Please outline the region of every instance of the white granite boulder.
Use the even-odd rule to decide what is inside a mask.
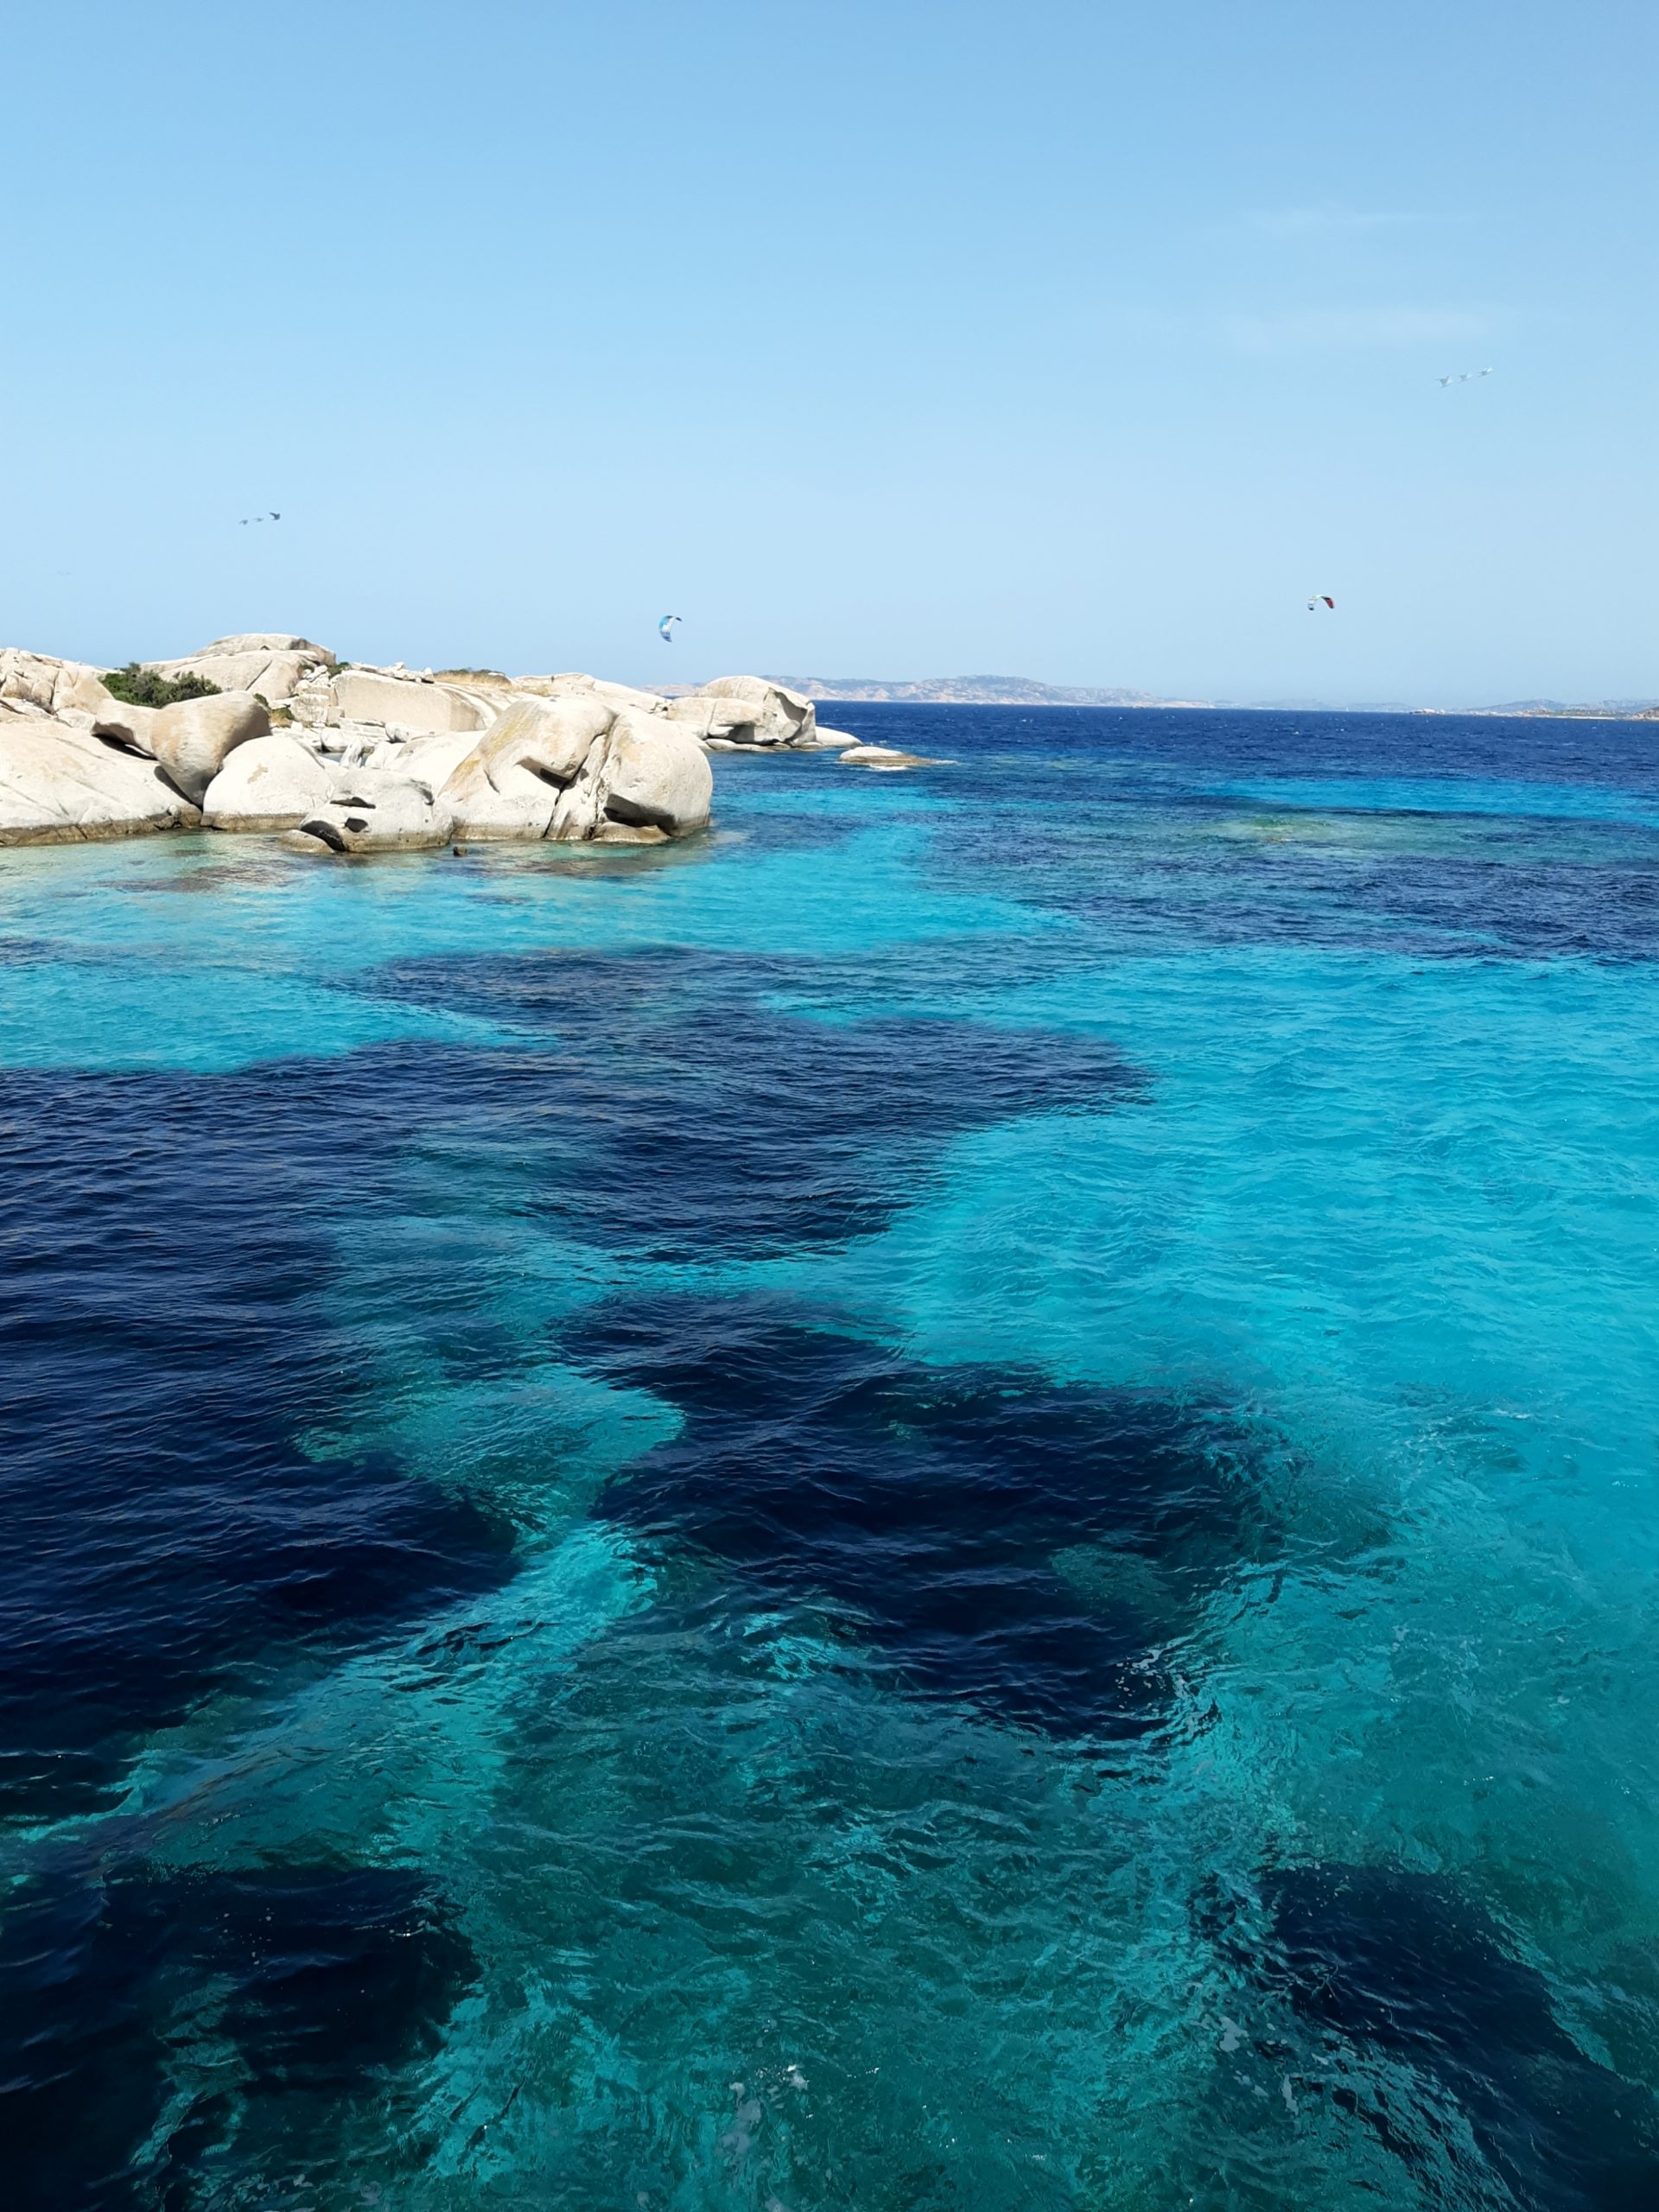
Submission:
[[[287,704],[300,684],[316,671],[333,667],[334,653],[304,638],[285,633],[239,633],[213,640],[194,654],[174,660],[143,664],[170,681],[187,674],[198,675],[223,691],[246,691],[257,694],[270,707]]]
[[[545,676],[529,676],[512,679],[512,690],[516,693],[556,699],[577,696],[596,696],[616,710],[626,708],[646,713],[664,713],[670,703],[659,695],[594,677],[582,671],[569,671]]]
[[[704,751],[691,734],[663,718],[627,710],[617,715],[605,741],[598,788],[601,820],[590,834],[602,842],[645,842],[683,836],[708,824],[712,800],[713,774]]]
[[[721,750],[755,746],[756,706],[746,699],[697,693],[677,697],[667,702],[667,717],[703,742]]]
[[[16,649],[0,650],[0,705],[53,715],[95,712],[111,702],[102,681],[102,671],[92,665]]]
[[[453,834],[453,817],[447,805],[435,799],[423,784],[388,773],[360,771],[336,774],[328,797],[284,836],[284,842],[295,849],[322,854],[349,855],[430,849],[446,844]]]
[[[194,826],[200,817],[154,760],[137,755],[124,738],[99,738],[89,729],[34,713],[0,710],[0,845],[73,842],[152,833]]]
[[[671,704],[669,710],[675,719],[687,722],[702,736],[732,745],[753,747],[804,746],[812,744],[817,723],[814,702],[785,687],[752,675],[718,678]],[[699,718],[705,718],[705,727],[697,728]],[[720,702],[705,708],[702,702]]]
[[[191,801],[199,804],[228,755],[239,745],[268,735],[271,725],[265,706],[251,693],[229,692],[180,702],[156,711],[139,742],[159,760],[179,787]]]
[[[278,730],[238,745],[207,787],[202,804],[204,827],[224,831],[271,831],[294,829],[327,804],[339,771],[290,733]]]
[[[150,735],[160,709],[134,705],[106,693],[91,715],[89,728],[99,736],[118,740],[153,758],[156,756]]]
[[[462,688],[427,678],[354,667],[339,671],[331,680],[332,708],[327,721],[377,723],[411,732],[433,733],[482,732],[492,720],[499,702],[472,696]]]
[[[593,692],[556,698],[516,698],[442,784],[441,797],[453,812],[458,835],[479,840],[545,837],[550,833],[562,795],[576,782],[593,749],[607,736],[615,718],[613,709]]]
[[[447,784],[456,770],[483,741],[476,732],[429,733],[391,729],[375,733],[361,748],[360,765],[406,777],[426,785],[435,794]]]

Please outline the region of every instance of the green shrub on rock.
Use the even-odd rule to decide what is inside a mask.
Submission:
[[[108,672],[102,678],[105,688],[116,699],[130,705],[160,709],[187,700],[219,695],[220,687],[188,671],[176,678],[166,678],[157,671],[133,661],[123,667]]]

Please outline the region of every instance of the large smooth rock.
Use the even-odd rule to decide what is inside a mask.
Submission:
[[[223,831],[274,831],[295,828],[326,804],[340,772],[290,734],[278,730],[238,745],[207,789],[202,807],[204,826]]]
[[[475,733],[411,733],[391,731],[378,736],[363,753],[363,765],[407,778],[426,785],[435,795],[444,787],[457,769],[481,741]]]
[[[95,714],[100,706],[111,702],[102,682],[102,672],[92,665],[13,648],[0,650],[0,703],[56,716],[73,712]]]
[[[480,841],[548,836],[563,794],[576,782],[589,758],[610,730],[615,717],[612,708],[594,692],[550,699],[535,696],[514,700],[442,786],[441,798],[453,811],[457,834]],[[601,803],[596,801],[593,811],[596,821]]]
[[[683,836],[708,824],[714,782],[708,758],[693,735],[663,718],[626,711],[618,715],[606,741],[601,795],[605,827],[595,833],[608,842],[622,842],[619,830],[654,830],[669,838]]]
[[[481,732],[489,725],[499,703],[473,697],[459,687],[427,680],[353,668],[339,671],[332,680],[330,721],[368,722],[428,733]]]
[[[716,678],[670,708],[677,718],[689,718],[698,711],[689,704],[690,700],[717,700],[748,713],[733,720],[721,733],[728,741],[764,747],[810,744],[817,726],[814,702],[785,687],[753,675]]]
[[[177,659],[144,664],[171,680],[188,673],[196,673],[224,691],[247,691],[259,695],[270,706],[287,704],[300,684],[319,671],[334,666],[334,653],[304,638],[285,633],[240,633],[212,641],[197,652]]]
[[[512,679],[513,692],[553,698],[594,695],[617,709],[627,708],[647,713],[662,713],[669,703],[659,695],[577,671],[568,671],[548,676],[531,676]]]
[[[229,754],[240,745],[270,734],[270,717],[264,704],[251,694],[232,692],[178,702],[156,711],[142,741],[164,767],[188,798],[199,804]]]
[[[671,699],[665,709],[669,718],[702,741],[721,749],[757,745],[756,725],[760,709],[756,702],[745,698],[696,693]]]
[[[195,826],[200,818],[155,760],[136,755],[120,741],[100,739],[89,729],[34,714],[0,711],[0,845],[109,838]]]
[[[329,798],[287,835],[284,841],[296,849],[324,854],[351,855],[435,848],[448,842],[453,834],[453,817],[447,804],[435,800],[424,785],[411,779],[367,770],[337,773]]]
[[[160,709],[134,705],[105,693],[91,716],[90,728],[96,735],[118,739],[153,758],[156,753],[151,734]]]

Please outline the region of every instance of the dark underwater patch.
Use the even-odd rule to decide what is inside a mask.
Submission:
[[[59,1875],[11,1892],[0,1926],[0,2125],[10,2202],[28,2212],[184,2202],[170,2194],[225,2128],[234,2098],[238,2136],[260,2129],[262,2107],[293,2140],[304,2141],[303,2110],[315,2099],[320,2123],[334,2106],[435,2047],[443,2021],[475,1970],[470,1948],[416,1876],[397,1869],[300,1866],[196,1877]],[[233,2046],[236,2062],[216,2093],[193,2083],[194,2101],[170,2116],[162,2176],[138,2174],[135,2164],[203,2043]]]
[[[562,953],[425,965],[377,974],[374,988],[495,1020],[529,1037],[548,1033],[545,1057],[499,1053],[503,1089],[523,1098],[512,1172],[550,1215],[569,1214],[575,1236],[664,1260],[771,1254],[800,1243],[836,1241],[879,1230],[911,1197],[939,1146],[952,1135],[1033,1112],[1104,1111],[1144,1092],[1145,1080],[1110,1044],[1083,1033],[918,1016],[823,1021],[776,1007],[766,996],[812,967],[649,948],[620,954]]]
[[[1211,1930],[1249,1972],[1319,2033],[1321,2086],[1335,2105],[1363,2120],[1408,2166],[1467,2163],[1460,2118],[1487,2173],[1528,2212],[1644,2212],[1659,2202],[1659,2104],[1647,2087],[1624,2080],[1586,2056],[1559,2021],[1543,1975],[1514,1955],[1501,1929],[1453,1881],[1389,1868],[1316,1865],[1279,1869],[1262,1878],[1259,1902],[1264,1918],[1252,1942],[1232,1913],[1211,1912]],[[1429,2086],[1414,2106],[1378,2079],[1368,2055],[1408,2066]]]
[[[378,1462],[312,1464],[294,1439],[340,1411],[365,1376],[354,1349],[323,1325],[310,1300],[334,1266],[333,1249],[312,1227],[313,1211],[343,1179],[337,1125],[302,1072],[290,1068],[228,1081],[124,1077],[5,1077],[0,1091],[8,1124],[8,1211],[0,1232],[0,1504],[8,1535],[0,1563],[0,1803],[14,1814],[54,1815],[95,1802],[116,1778],[134,1736],[178,1719],[238,1659],[314,1637],[346,1646],[455,1597],[496,1585],[512,1570],[510,1536],[471,1507]],[[378,1168],[372,1141],[348,1164],[359,1193]]]
[[[1217,785],[1269,785],[1287,776],[1456,776],[1604,787],[1650,805],[1658,792],[1649,760],[1630,726],[1491,719],[1423,721],[1402,715],[1161,713],[865,705],[857,725],[868,740],[952,755],[950,831],[932,849],[932,874],[969,894],[992,893],[1088,919],[1093,938],[1156,946],[1294,944],[1431,958],[1588,958],[1650,962],[1656,952],[1655,833],[1650,823],[1463,814],[1398,816],[1427,833],[1423,846],[1374,843],[1371,834],[1390,818],[1370,808],[1348,816],[1354,835],[1331,842],[1227,840],[1216,834],[1224,821],[1255,811],[1313,822],[1343,811],[1217,798]]]
[[[594,1510],[737,1575],[742,1604],[789,1600],[829,1607],[839,1629],[889,1662],[907,1689],[1050,1732],[1105,1742],[1138,1737],[1160,1719],[1173,1686],[1169,1646],[1192,1630],[1202,1601],[1272,1541],[1246,1439],[1205,1410],[1136,1391],[1061,1385],[1020,1370],[930,1370],[762,1303],[659,1300],[605,1309],[568,1342],[571,1354],[609,1379],[649,1389],[683,1410],[685,1427],[607,1488]]]
[[[88,1803],[110,1784],[133,1737],[175,1719],[239,1658],[303,1636],[344,1645],[500,1580],[512,1570],[510,1536],[465,1502],[407,1478],[390,1462],[311,1464],[294,1439],[344,1425],[373,1373],[359,1347],[321,1319],[314,1296],[335,1266],[335,1241],[409,1205],[408,1155],[458,1178],[469,1205],[563,1220],[577,1240],[662,1257],[758,1254],[878,1230],[912,1192],[944,1135],[1033,1108],[1097,1108],[1135,1089],[1119,1055],[1092,1039],[946,1020],[816,1021],[770,1007],[762,995],[797,967],[661,951],[467,963],[418,971],[422,995],[504,1016],[530,1043],[495,1051],[413,1043],[223,1075],[8,1072],[0,1080],[12,1170],[0,1243],[0,1349],[10,1386],[0,1414],[0,1498],[11,1540],[0,1567],[0,1801],[36,1813]],[[481,1374],[519,1347],[457,1316],[445,1352]]]

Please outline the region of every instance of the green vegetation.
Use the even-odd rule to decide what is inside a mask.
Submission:
[[[175,680],[164,677],[158,672],[133,661],[103,676],[105,686],[115,698],[130,705],[160,709],[181,701],[219,695],[220,687],[188,671]]]

